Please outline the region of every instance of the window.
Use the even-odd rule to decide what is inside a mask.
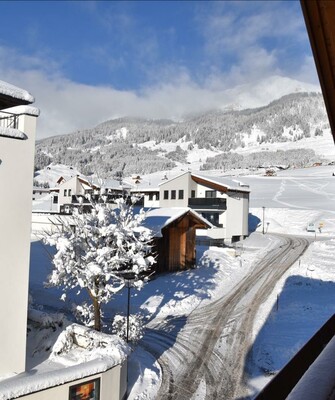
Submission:
[[[53,199],[53,204],[58,204],[58,196],[54,196]]]
[[[178,195],[178,199],[183,199],[184,197],[184,190],[179,190]]]
[[[168,200],[169,198],[168,194],[168,190],[164,190],[164,200]]]
[[[206,190],[205,193],[205,197],[208,198],[216,198],[216,191],[210,190]]]
[[[100,399],[100,378],[98,378],[93,380],[84,382],[71,386],[70,385],[69,391],[69,395],[68,399],[70,400],[83,399],[87,399],[96,400]]]
[[[151,202],[153,199],[153,193],[149,193],[149,196],[148,197]]]
[[[71,189],[69,189],[68,192],[68,196],[71,196]]]
[[[64,196],[67,197],[67,189],[64,189]]]
[[[176,199],[176,190],[171,190],[171,199]]]
[[[159,192],[157,192],[156,195],[156,199],[158,202],[159,198]]]
[[[196,197],[196,193],[195,190],[191,190],[191,198],[195,198]]]
[[[220,226],[219,221],[219,215],[218,213],[204,212],[203,211],[202,216],[215,226],[219,227]]]

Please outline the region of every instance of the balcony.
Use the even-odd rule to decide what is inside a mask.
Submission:
[[[189,198],[188,201],[188,207],[198,210],[225,210],[227,209],[226,204],[226,199],[222,198]]]
[[[1,111],[0,114],[0,127],[5,128],[19,129],[18,128],[18,123],[19,115],[14,114],[3,111]]]

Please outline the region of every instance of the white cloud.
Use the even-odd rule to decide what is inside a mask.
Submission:
[[[171,118],[178,119],[188,113],[199,112],[215,108],[222,108],[231,104],[239,104],[247,107],[264,105],[271,100],[296,89],[299,84],[290,80],[283,80],[279,77],[259,83],[260,78],[266,78],[273,74],[281,75],[282,71],[278,63],[278,53],[274,50],[269,51],[255,43],[243,47],[243,54],[239,53],[237,60],[228,70],[222,70],[214,63],[208,70],[207,78],[200,84],[193,80],[189,71],[184,65],[167,65],[156,71],[156,78],[151,86],[143,87],[140,92],[117,90],[110,86],[91,86],[75,82],[64,77],[60,71],[61,65],[50,58],[46,54],[31,56],[22,55],[13,49],[0,46],[0,73],[1,79],[30,91],[36,99],[36,106],[42,110],[38,122],[38,138],[67,133],[80,129],[92,127],[108,119],[124,116],[141,116],[149,118]],[[300,69],[295,72],[295,77],[303,80],[310,81],[313,69],[313,59],[307,56]],[[219,20],[226,25],[231,22]],[[311,91],[317,88],[310,86]],[[97,50],[103,53],[105,49]]]
[[[235,1],[231,2],[223,2],[213,3],[212,7],[201,8],[196,19],[197,26],[203,37],[205,50],[211,63],[216,66],[227,85],[233,86],[238,83],[245,83],[277,74],[294,77],[304,77],[308,82],[316,83],[315,67],[311,64],[305,63],[302,67],[301,59],[307,60],[311,54],[306,29],[301,11],[298,2],[276,1],[266,2],[262,1],[244,2]]]

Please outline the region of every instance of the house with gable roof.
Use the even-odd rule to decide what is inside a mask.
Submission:
[[[158,180],[154,182],[140,184],[137,188],[133,190],[143,194],[143,203],[144,207],[152,208],[159,207],[169,208],[180,207],[188,207],[194,210],[210,222],[213,227],[207,230],[197,229],[197,235],[199,238],[204,237],[208,238],[213,243],[219,244],[223,242],[230,243],[245,238],[248,234],[249,197],[250,193],[249,187],[238,181],[223,177],[213,176],[188,171],[175,176]]]

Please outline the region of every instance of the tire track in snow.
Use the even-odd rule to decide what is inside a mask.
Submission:
[[[254,319],[260,306],[271,293],[275,285],[280,278],[305,250],[309,244],[308,239],[286,237],[281,234],[281,245],[264,256],[254,267],[252,271],[242,279],[230,294],[194,311],[186,318],[176,318],[149,330],[148,334],[143,338],[141,345],[157,357],[162,369],[163,378],[160,390],[156,399],[176,399],[180,400],[201,399],[234,399],[236,395],[244,395],[246,391],[244,372],[245,360],[251,345],[251,334]],[[205,389],[197,391],[205,383]]]

